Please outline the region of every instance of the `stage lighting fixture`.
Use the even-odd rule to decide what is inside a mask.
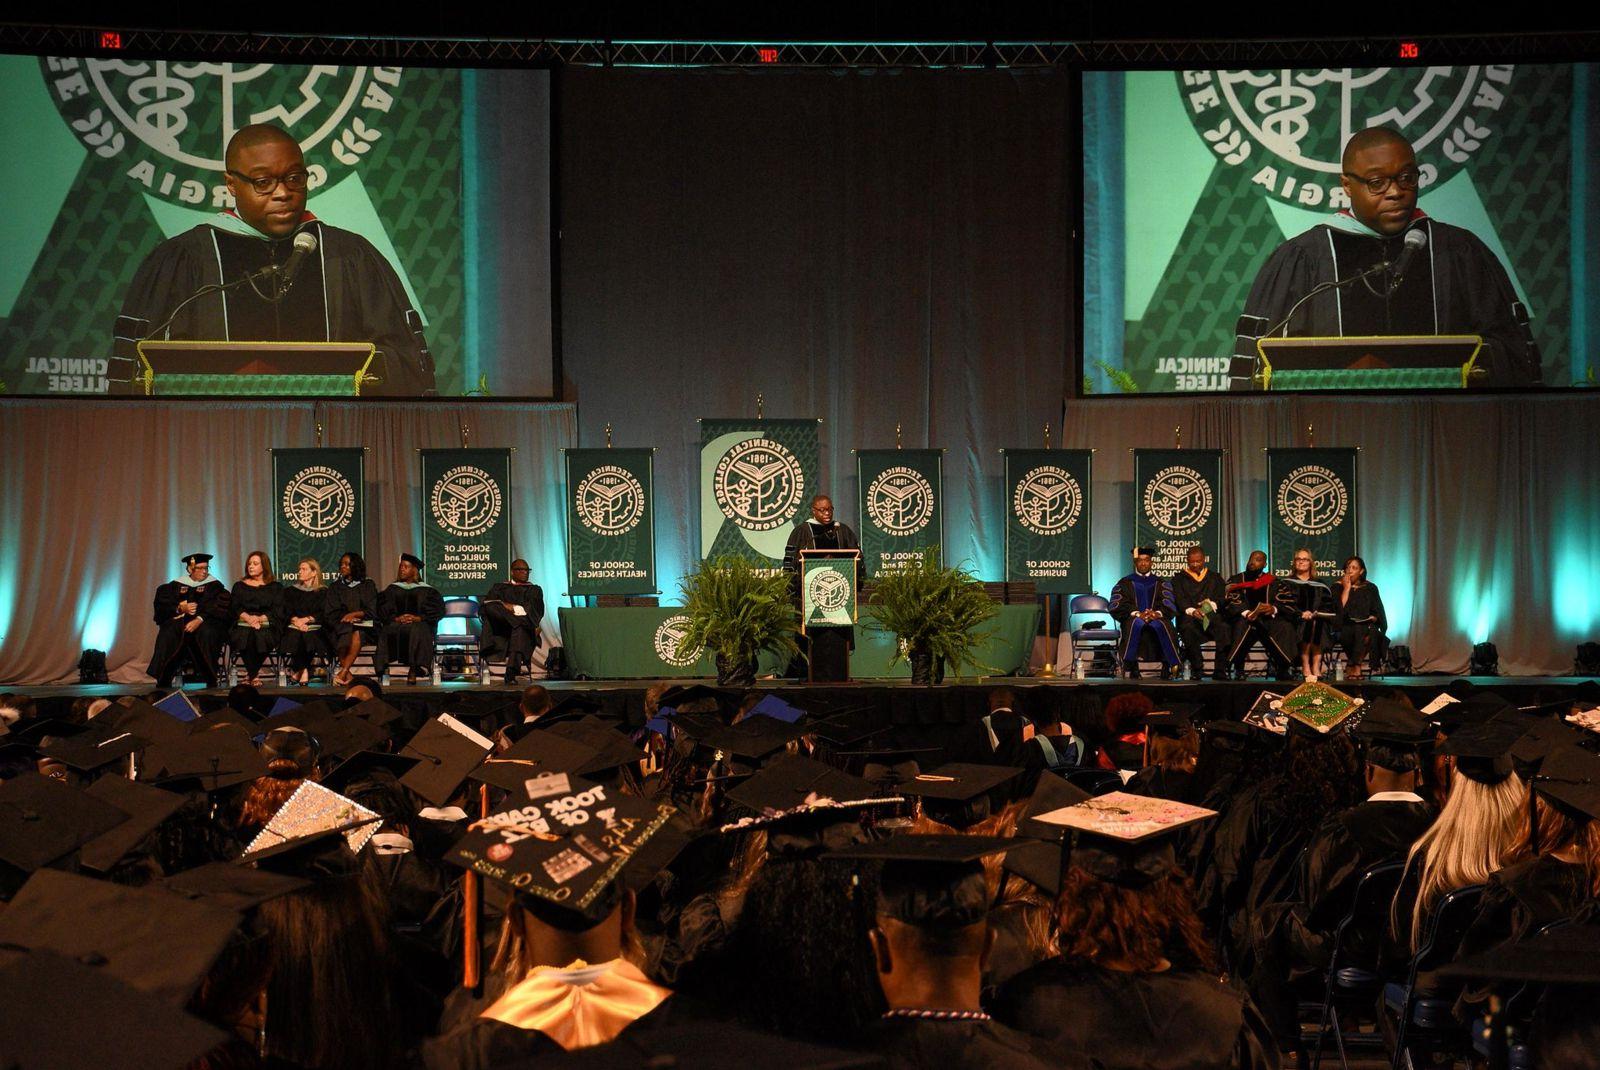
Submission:
[[[1414,665],[1412,655],[1408,645],[1402,644],[1391,644],[1385,653],[1383,660],[1382,674],[1386,676],[1409,676],[1414,674]]]
[[[81,652],[78,666],[80,683],[87,684],[104,684],[109,682],[105,652],[93,649],[86,649]]]
[[[1576,653],[1574,665],[1574,676],[1600,676],[1600,642],[1591,641],[1579,644],[1576,648]]]
[[[1472,650],[1469,671],[1469,675],[1476,676],[1499,676],[1498,651],[1494,644],[1489,642],[1475,644]]]

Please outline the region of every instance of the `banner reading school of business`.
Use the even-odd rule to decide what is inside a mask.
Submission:
[[[421,451],[424,579],[446,596],[465,595],[481,596],[490,585],[508,576],[511,551],[510,449],[425,449]]]
[[[1357,450],[1344,448],[1268,448],[1268,536],[1269,568],[1277,575],[1287,575],[1294,552],[1303,547],[1311,550],[1319,576],[1337,578],[1346,560],[1357,553]]]
[[[280,583],[296,583],[299,560],[312,557],[320,565],[324,582],[331,582],[338,574],[339,559],[350,550],[365,556],[365,514],[364,449],[358,448],[292,448],[271,450],[274,494],[273,558]]]
[[[1214,557],[1218,554],[1221,509],[1220,482],[1222,453],[1217,449],[1134,449],[1135,543],[1155,549],[1154,570],[1158,575],[1172,575],[1185,567],[1188,548],[1199,544]]]
[[[720,419],[704,418],[699,421],[701,433],[700,474],[701,499],[700,530],[702,560],[727,555],[742,556],[760,567],[780,568],[788,537],[798,520],[808,515],[811,496],[819,492],[820,419]]]
[[[1042,449],[1006,449],[1004,453],[1005,571],[1006,582],[1034,582],[1037,593],[1048,594],[1090,590],[1092,586],[1088,540],[1091,524],[1090,492],[1093,450]]]
[[[574,448],[565,450],[567,488],[568,590],[572,595],[624,594],[648,594],[657,592],[654,549],[653,448]]]
[[[860,533],[864,574],[868,580],[921,557],[922,552],[932,545],[942,545],[942,449],[875,449],[857,451]]]

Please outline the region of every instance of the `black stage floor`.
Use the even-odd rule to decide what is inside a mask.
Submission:
[[[891,724],[953,724],[975,719],[985,714],[987,692],[1004,685],[1018,691],[1018,706],[1024,713],[1053,706],[1068,723],[1094,717],[1105,698],[1126,690],[1145,690],[1156,702],[1198,703],[1205,718],[1240,716],[1264,689],[1284,692],[1297,685],[1290,681],[1276,682],[1266,678],[1224,682],[1008,677],[950,681],[930,688],[905,681],[867,681],[832,684],[809,684],[775,680],[758,681],[757,689],[775,691],[796,705],[819,713],[870,704],[884,709]],[[1384,690],[1402,691],[1420,708],[1452,683],[1465,680],[1498,693],[1517,706],[1553,701],[1594,677],[1475,677],[1429,675],[1375,678],[1357,683],[1327,681],[1355,695]],[[476,712],[514,704],[522,686],[484,685],[474,681],[435,686],[395,684],[385,689],[384,697],[398,707],[424,716],[454,710]],[[669,680],[614,680],[540,681],[558,699],[577,694],[593,700],[607,717],[632,726],[643,724],[645,691],[657,684],[682,684],[698,682],[681,678]],[[10,687],[10,692],[33,697],[43,715],[59,715],[80,698],[151,693],[152,686],[107,684]],[[339,694],[341,689],[322,686],[305,687],[265,685],[259,690],[268,697],[283,695],[300,702]],[[222,705],[228,691],[192,686],[185,691],[203,709]]]

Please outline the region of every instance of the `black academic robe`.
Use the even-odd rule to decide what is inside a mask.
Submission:
[[[791,532],[786,544],[782,568],[796,577],[795,584],[798,591],[799,552],[803,550],[826,549],[859,549],[859,540],[855,532],[847,525],[837,521],[829,528],[822,528],[808,519],[800,522]]]
[[[1222,608],[1226,600],[1224,579],[1213,569],[1208,568],[1203,576],[1197,579],[1185,569],[1176,573],[1168,580],[1176,613],[1176,625],[1185,658],[1191,666],[1193,675],[1197,680],[1203,673],[1203,643],[1210,639],[1214,644],[1213,675],[1221,675],[1226,666],[1226,655],[1231,632]],[[1207,601],[1212,603],[1208,624],[1187,612]]]
[[[1309,645],[1325,646],[1328,624],[1336,618],[1336,604],[1329,586],[1319,580],[1298,580],[1291,577],[1278,577],[1272,588],[1274,604],[1278,606],[1280,618],[1289,622],[1301,647]],[[1314,614],[1310,620],[1303,619],[1301,615],[1306,612]]]
[[[216,666],[229,621],[229,592],[219,580],[212,578],[197,586],[185,580],[174,580],[157,587],[153,602],[153,619],[159,629],[152,658],[146,672],[161,686],[168,686],[186,656],[193,661],[199,673],[213,685],[216,681]],[[194,615],[179,615],[178,604],[187,601],[196,602],[198,612]],[[192,633],[186,633],[184,629],[197,615],[204,623]]]
[[[849,680],[849,652],[854,649],[854,627],[847,626],[808,627],[808,634],[798,637],[803,658],[797,656],[790,675],[805,675],[814,682]],[[859,538],[848,525],[838,521],[825,528],[806,519],[795,526],[786,543],[782,567],[789,576],[791,597],[797,608],[801,605],[799,552],[822,549],[859,550]],[[857,575],[858,586],[862,578],[862,571],[858,566]]]
[[[1211,853],[1197,883],[1197,902],[1203,917],[1219,927],[1220,942],[1234,962],[1249,947],[1259,913],[1271,904],[1291,900],[1298,895],[1300,875],[1296,863],[1312,832],[1309,823],[1279,813],[1273,802],[1282,792],[1282,773],[1240,793],[1216,820]]]
[[[375,647],[374,666],[377,671],[383,672],[391,659],[402,659],[411,671],[418,674],[431,674],[434,661],[437,625],[444,615],[443,599],[439,591],[423,582],[406,588],[397,582],[388,586],[379,597],[380,638]],[[422,620],[412,623],[397,622],[395,617],[408,614],[419,615]]]
[[[1317,296],[1301,306],[1279,336],[1322,337],[1404,334],[1476,334],[1485,340],[1475,365],[1485,373],[1482,386],[1528,386],[1542,383],[1541,355],[1528,326],[1528,315],[1497,256],[1470,231],[1421,216],[1408,227],[1428,234],[1428,244],[1414,259],[1396,292],[1383,297],[1382,276],[1372,279],[1376,294],[1361,281]],[[1405,233],[1384,238],[1321,224],[1279,245],[1259,270],[1239,319],[1230,373],[1233,389],[1251,390],[1258,360],[1257,340],[1282,321],[1294,304],[1319,284],[1354,275],[1383,259],[1398,259]]]
[[[1369,581],[1351,589],[1347,600],[1340,604],[1341,587],[1334,585],[1332,594],[1336,615],[1333,622],[1338,638],[1352,665],[1363,665],[1370,655],[1379,652],[1387,627],[1386,613],[1377,586]]]
[[[1078,1053],[1106,1070],[1265,1070],[1278,1067],[1276,1047],[1251,1002],[1239,992],[1199,970],[1176,969],[1154,974],[1120,972],[1056,958],[1024,971],[1001,988],[992,1009],[997,1019],[1045,1041],[1052,1052]]]
[[[482,642],[482,649],[486,657],[506,653],[508,663],[526,664],[541,642],[540,623],[544,615],[544,604],[541,586],[530,583],[519,584],[503,581],[495,583],[480,602],[479,615],[485,626]],[[512,605],[521,607],[526,615],[518,615],[511,609]]]
[[[1286,617],[1286,612],[1277,602],[1275,590],[1279,585],[1273,578],[1265,574],[1238,573],[1228,579],[1224,609],[1230,623],[1231,633],[1228,660],[1236,670],[1242,669],[1244,659],[1255,642],[1261,642],[1274,668],[1275,674],[1281,676],[1296,659],[1298,648],[1294,626]],[[1251,621],[1244,616],[1248,611],[1268,601],[1278,608],[1278,615],[1262,615]]]
[[[1172,624],[1177,614],[1171,590],[1166,580],[1152,574],[1139,575],[1135,573],[1121,578],[1113,588],[1110,603],[1110,614],[1121,626],[1116,656],[1126,666],[1142,655],[1154,655],[1168,668],[1179,665],[1178,638]],[[1160,616],[1152,620],[1134,619],[1134,612],[1155,610]]]
[[[296,229],[316,234],[320,248],[302,261],[289,292],[278,302],[265,301],[248,283],[223,295],[207,295],[185,306],[161,338],[194,340],[372,342],[379,352],[368,371],[382,381],[363,385],[363,395],[417,396],[435,393],[434,367],[422,330],[422,321],[389,261],[363,236],[310,218]],[[266,266],[285,263],[292,249],[292,236],[278,240],[206,223],[161,243],[144,259],[131,282],[114,329],[113,353],[107,372],[112,392],[141,393],[136,343],[158,328],[182,301],[204,286],[234,281]]]
[[[266,657],[277,649],[285,620],[283,616],[284,590],[283,585],[275,581],[256,586],[240,580],[233,586],[229,613],[230,623],[228,639],[232,651],[241,657],[249,674],[256,675]],[[261,628],[247,627],[238,623],[241,614],[265,615],[269,621]]]
[[[1142,769],[1129,780],[1123,790],[1136,795],[1188,803],[1192,801],[1190,796],[1194,783],[1194,776],[1191,771],[1166,769],[1156,766],[1150,766]]]
[[[296,584],[285,587],[283,597],[283,630],[279,646],[291,669],[297,673],[308,668],[315,656],[329,657],[332,652],[330,642],[333,631],[330,621],[330,588],[307,590]],[[313,630],[303,632],[289,626],[289,621],[299,617],[309,617],[317,627]]]
[[[1544,855],[1511,864],[1491,875],[1479,903],[1477,914],[1463,936],[1456,955],[1457,960],[1473,957],[1525,940],[1550,923],[1571,918],[1591,900],[1585,867]],[[1471,986],[1464,990],[1458,1008],[1458,1017],[1468,1019],[1471,1008],[1487,1000],[1490,990],[1488,986]]]
[[[327,589],[327,611],[336,649],[342,650],[347,646],[349,634],[358,630],[370,638],[363,641],[375,641],[379,612],[378,588],[370,577],[353,583],[342,578],[334,581]],[[356,623],[345,622],[342,618],[347,614],[358,611],[365,615],[363,619],[372,623],[372,627],[361,627]]]
[[[1026,1034],[996,1021],[971,1021],[904,1018],[886,1018],[866,1030],[860,1048],[884,1057],[890,1070],[1028,1070],[1051,1067],[1073,1070],[1093,1065],[1067,1045],[1051,1050]]]

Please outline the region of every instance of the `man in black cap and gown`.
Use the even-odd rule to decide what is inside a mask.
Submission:
[[[154,651],[147,673],[155,679],[158,687],[168,687],[186,655],[210,687],[216,686],[218,661],[228,622],[229,592],[222,583],[210,575],[209,564],[214,555],[206,553],[191,553],[183,558],[186,574],[158,587],[155,594],[153,618],[159,629]]]
[[[1138,658],[1152,655],[1161,661],[1164,679],[1174,675],[1180,663],[1178,637],[1173,627],[1177,612],[1169,583],[1152,572],[1154,549],[1136,546],[1133,550],[1135,571],[1119,580],[1113,588],[1109,610],[1121,629],[1116,657],[1129,677],[1139,676]]]
[[[381,592],[379,599],[380,636],[374,655],[375,669],[381,673],[397,649],[403,648],[408,669],[408,682],[420,674],[431,675],[435,652],[437,624],[444,614],[443,600],[439,591],[421,580],[422,560],[409,553],[400,555],[397,579]]]

